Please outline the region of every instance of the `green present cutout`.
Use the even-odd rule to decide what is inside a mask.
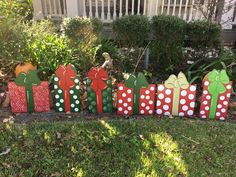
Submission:
[[[56,108],[54,109],[58,112],[79,112],[79,102],[80,104],[79,97],[79,77],[76,70],[73,66],[69,64],[67,67],[66,67],[62,65],[57,69],[56,74],[54,77],[54,84],[55,102]]]
[[[92,67],[94,68],[91,68],[88,74],[87,86],[88,94],[88,109],[90,113],[103,113],[101,112],[107,113],[111,113],[112,111],[112,101],[113,103],[112,96],[112,86],[111,79],[108,78],[108,75],[106,71],[102,68]]]

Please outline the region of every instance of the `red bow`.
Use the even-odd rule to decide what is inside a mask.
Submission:
[[[76,73],[75,71],[69,63],[66,68],[64,65],[59,66],[59,67],[56,71],[56,75],[58,76],[59,80],[58,84],[60,88],[64,91],[65,111],[65,112],[69,112],[70,110],[70,95],[69,93],[70,89],[74,87],[75,85],[74,80],[76,77]]]
[[[102,90],[106,89],[107,88],[107,84],[106,82],[108,79],[108,75],[106,71],[102,68],[94,67],[93,68],[92,67],[88,73],[88,78],[92,81],[90,86],[95,93],[96,93],[97,101],[97,111],[98,113],[102,113]]]

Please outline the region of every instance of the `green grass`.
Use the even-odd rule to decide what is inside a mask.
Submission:
[[[0,130],[0,152],[4,152],[8,148],[12,149],[8,154],[0,156],[0,176],[60,176],[97,176],[116,176],[120,177],[129,176],[180,176],[189,176],[193,177],[210,176],[236,176],[236,124],[231,124],[226,122],[206,121],[178,119],[149,119],[143,120],[81,121],[75,122],[40,123],[7,125],[1,125]]]

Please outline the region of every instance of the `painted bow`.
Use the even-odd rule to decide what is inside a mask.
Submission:
[[[62,66],[64,65],[59,66],[59,67],[56,71],[56,75],[57,75],[59,79],[58,84],[60,88],[64,91],[64,98],[65,112],[69,112],[70,110],[70,92],[69,94],[70,89],[74,87],[75,85],[74,79],[76,78],[76,72],[74,68],[70,64],[66,66],[68,67]]]
[[[134,95],[133,112],[134,114],[138,114],[139,112],[139,104],[140,92],[140,88],[146,88],[148,87],[148,83],[146,78],[145,77],[143,73],[139,72],[137,76],[137,78],[134,74],[130,74],[127,80],[125,81],[125,85],[129,88],[133,88],[134,90]]]
[[[168,79],[166,80],[164,84],[166,88],[173,89],[174,91],[173,97],[172,114],[174,115],[178,115],[179,102],[180,94],[180,90],[183,89],[187,89],[189,86],[189,84],[187,80],[185,75],[181,72],[180,72],[177,77],[174,75],[170,75]]]
[[[40,80],[37,75],[37,72],[35,71],[30,70],[28,73],[21,72],[15,80],[16,84],[19,86],[25,86],[26,90],[26,97],[28,109],[28,112],[32,113],[33,111],[34,113],[34,102],[33,95],[32,86],[41,84],[40,83]]]
[[[97,111],[98,113],[102,113],[102,90],[106,89],[107,88],[107,84],[106,82],[108,79],[108,75],[106,71],[101,67],[92,67],[88,73],[88,77],[91,81],[91,85],[90,86],[92,90],[96,93],[97,105]]]
[[[208,87],[209,92],[212,96],[210,109],[209,118],[213,119],[215,116],[218,102],[218,98],[219,94],[226,92],[226,88],[225,88],[224,84],[228,84],[230,81],[228,76],[225,70],[221,70],[219,73],[217,70],[213,70],[213,71],[209,73],[208,78],[209,82],[210,80],[210,85]]]

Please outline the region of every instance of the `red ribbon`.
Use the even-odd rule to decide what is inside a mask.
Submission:
[[[102,90],[106,89],[107,88],[107,84],[108,83],[104,82],[108,80],[108,75],[106,71],[101,67],[92,67],[88,73],[88,78],[92,81],[90,86],[92,90],[96,93],[97,107],[97,111],[98,113],[102,113]]]
[[[70,64],[66,67],[62,65],[56,70],[56,74],[59,78],[59,80],[58,84],[60,88],[64,91],[64,98],[65,112],[69,112],[70,110],[70,92],[69,94],[70,89],[74,87],[75,85],[74,80],[76,77],[76,73],[75,71]]]

